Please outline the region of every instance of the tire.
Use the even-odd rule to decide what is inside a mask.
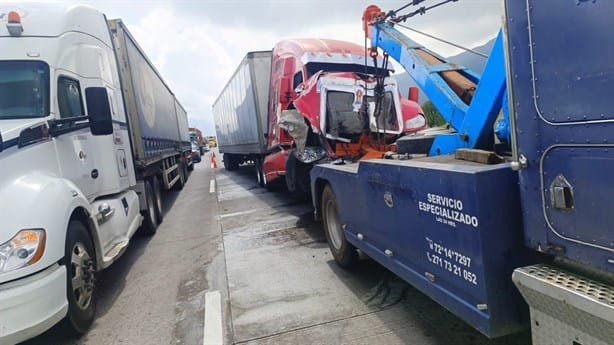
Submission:
[[[234,161],[235,161],[235,158],[230,154],[224,154],[223,159],[224,168],[229,171],[231,171],[236,170],[237,166]]]
[[[176,183],[172,186],[173,190],[178,191],[182,190],[185,184],[187,175],[187,170],[182,162],[179,162],[177,166],[177,171],[179,178],[179,180],[175,182]]]
[[[79,221],[72,220],[68,225],[66,241],[64,262],[67,270],[67,290],[68,310],[65,323],[68,329],[78,334],[82,334],[86,332],[92,323],[94,319],[96,307],[95,301],[96,287],[96,274],[95,253],[93,244],[89,234],[85,226]]]
[[[230,154],[224,154],[223,159],[224,166],[226,170],[231,171],[237,170],[239,167],[240,162],[239,161],[240,156],[238,157],[234,155]]]
[[[150,181],[145,179],[145,197],[147,205],[147,211],[143,212],[144,220],[142,226],[142,231],[146,234],[151,236],[155,234],[159,223],[157,217],[156,207],[156,203],[154,195],[154,191]]]
[[[310,166],[299,161],[293,153],[290,153],[286,160],[286,173],[285,178],[286,186],[291,195],[296,198],[304,198],[310,195],[310,174],[309,176]]]
[[[266,184],[264,175],[262,158],[258,157],[254,160],[257,181],[259,186],[264,187],[265,187]]]
[[[161,185],[157,176],[153,176],[151,182],[152,180],[152,185],[154,198],[155,204],[154,202],[156,214],[158,224],[162,223],[164,215],[163,210]]]
[[[195,162],[193,160],[191,165],[190,163],[187,168],[190,172],[194,170],[194,165],[195,163],[199,163],[201,161],[199,160]]]
[[[342,223],[338,212],[336,198],[334,193],[331,187],[328,184],[324,189],[322,195],[321,204],[323,225],[327,241],[331,252],[338,265],[344,268],[349,268],[355,264],[358,260],[358,253],[355,247],[346,240]]]
[[[184,178],[184,185],[186,184],[189,178],[190,174],[190,173],[193,169],[193,164],[191,165],[183,164]],[[189,168],[192,167],[192,169]]]

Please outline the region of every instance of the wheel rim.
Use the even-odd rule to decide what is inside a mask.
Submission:
[[[328,200],[325,206],[326,220],[326,227],[331,243],[335,249],[339,250],[342,246],[343,232],[342,228],[340,224],[339,218],[335,203],[333,200]]]
[[[78,307],[84,310],[88,308],[92,300],[95,281],[95,271],[93,262],[84,244],[78,241],[73,247],[71,253],[71,281],[73,297]]]

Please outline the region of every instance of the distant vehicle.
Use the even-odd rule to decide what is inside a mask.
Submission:
[[[191,159],[193,163],[197,163],[201,162],[201,148],[197,145],[194,143],[192,143],[191,148]]]
[[[161,189],[182,188],[186,180],[191,153],[186,112],[120,20],[107,20],[103,14],[89,7],[19,2],[0,5],[0,171],[0,198],[5,201],[0,212],[3,227],[0,231],[0,344],[15,344],[42,333],[62,319],[78,333],[84,333],[94,320],[97,289],[96,273],[109,266],[121,256],[139,227],[152,236],[163,219]]]
[[[208,143],[208,147],[211,148],[217,147],[217,141],[215,136],[208,136],[207,139]]]
[[[190,141],[195,144],[199,147],[200,152],[201,156],[206,150],[207,141],[204,138],[201,131],[199,129],[192,127],[189,128],[190,137]]]
[[[271,51],[249,52],[245,57],[212,106],[220,151],[223,155],[224,168],[234,170],[242,163],[252,161],[255,165],[259,184],[267,188],[284,180],[289,193],[299,196],[309,193],[309,172],[313,165],[338,159],[354,161],[369,158],[381,158],[386,152],[395,149],[390,145],[401,135],[427,128],[427,122],[416,99],[410,100],[401,97],[396,83],[383,59],[376,59],[378,67],[370,57],[365,67],[365,47],[344,41],[312,39],[281,40]],[[369,110],[369,105],[374,103],[374,90],[378,88],[384,89],[384,100],[379,108]]]

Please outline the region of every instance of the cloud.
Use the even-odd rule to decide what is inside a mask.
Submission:
[[[190,123],[198,127],[207,135],[215,133],[210,107],[248,50],[270,50],[275,43],[283,39],[305,37],[332,38],[350,41],[362,45],[364,38],[361,25],[362,12],[369,4],[376,3],[385,11],[397,8],[410,1],[372,0],[183,0],[92,0],[84,2],[102,11],[110,18],[122,18],[135,38],[188,112]],[[469,47],[479,45],[495,35],[501,21],[500,2],[491,0],[463,0],[440,7],[422,16],[413,17],[405,24]],[[457,54],[457,50],[411,33],[413,39],[444,55]],[[84,1],[70,0],[70,4]],[[429,6],[434,0],[423,3]]]

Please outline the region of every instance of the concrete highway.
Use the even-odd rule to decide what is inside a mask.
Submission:
[[[220,344],[401,344],[531,344],[527,333],[490,341],[476,331],[372,260],[365,258],[352,270],[338,268],[331,256],[320,224],[314,222],[310,201],[293,200],[280,192],[269,192],[257,185],[253,167],[246,166],[232,172],[210,168],[208,155],[196,166],[183,191],[164,194],[165,217],[155,236],[136,235],[121,259],[99,275],[97,317],[89,332],[77,340],[57,326],[25,344]]]

